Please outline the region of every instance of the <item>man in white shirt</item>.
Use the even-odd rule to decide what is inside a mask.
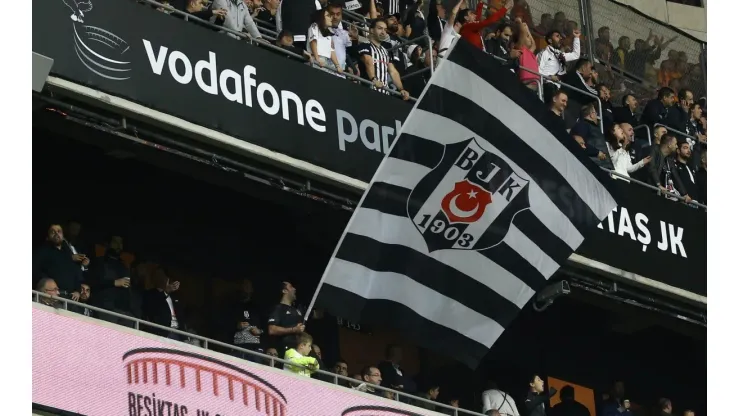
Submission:
[[[537,54],[539,72],[553,81],[559,80],[559,77],[566,73],[566,63],[579,59],[580,55],[580,31],[576,29],[572,31],[574,36],[573,45],[573,52],[565,53],[561,52],[562,42],[562,35],[559,31],[555,30],[549,32],[546,37],[548,46]]]
[[[506,393],[497,389],[495,382],[489,382],[488,387],[490,388],[482,393],[482,399],[483,407],[482,412],[487,416],[519,416],[519,414],[514,399]]]
[[[343,16],[342,11],[342,4],[338,3],[330,3],[327,7],[332,20],[332,30],[333,34],[332,39],[335,53],[341,70],[346,70],[347,62],[347,54],[346,49],[352,46],[352,41],[349,32],[343,28],[342,21]]]

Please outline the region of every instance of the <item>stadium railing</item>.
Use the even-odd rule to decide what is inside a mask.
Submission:
[[[207,350],[214,345],[254,357],[267,362],[273,367],[276,363],[288,364],[295,367],[301,366],[283,359],[252,351],[233,345],[184,331],[160,325],[144,320],[110,311],[68,299],[33,290],[32,289],[33,302],[40,303],[42,298],[51,299],[57,302],[61,306],[54,306],[68,311],[70,305],[80,308],[85,308],[100,314],[114,317],[120,320],[131,322],[135,330],[143,330],[141,326],[154,328],[171,334],[175,334],[200,341],[200,347]],[[447,413],[455,416],[462,415],[485,416],[485,415],[471,411],[446,405],[417,396],[380,386],[371,386],[375,389],[391,393],[394,401],[400,401],[403,396],[408,404],[423,403],[432,405],[439,409],[444,409]],[[315,373],[329,377],[334,384],[339,384],[340,380],[351,386],[362,384],[359,380],[318,369]]]
[[[601,169],[607,172],[613,176],[615,176],[641,186],[656,191],[657,194],[670,198],[676,198],[675,195],[667,191],[665,191],[655,186],[641,181],[630,177],[609,169],[601,167]],[[702,208],[706,210],[708,206],[693,200],[688,203],[681,201],[681,202],[691,206],[697,206]]]
[[[207,20],[201,19],[186,12],[181,11],[171,6],[160,3],[154,0],[137,0],[138,2],[147,4],[168,10],[172,14],[180,16],[187,21],[196,21],[217,31],[227,32],[237,36],[250,42],[251,44],[264,47],[277,52],[308,62],[305,57],[291,52],[270,43],[262,39],[257,39],[253,38],[246,33],[215,25]],[[362,78],[345,72],[341,73],[325,68],[324,70],[334,73],[338,76],[342,76],[364,84],[370,86],[374,86],[371,82]],[[387,88],[381,88],[395,96],[400,97],[402,96],[400,92]],[[263,37],[274,40],[274,38],[261,32]],[[410,97],[409,101],[416,101],[416,97]],[[263,32],[265,28],[259,27]],[[269,32],[276,33],[274,31]]]
[[[246,33],[215,25],[208,21],[153,0],[137,0],[141,3],[145,3],[168,10],[172,14],[180,16],[187,21],[194,20],[217,31],[227,32],[248,40],[251,44],[264,47],[283,54],[308,62],[305,57],[286,50],[261,39],[254,39]],[[597,96],[581,89],[563,82],[557,82],[567,89],[592,98],[597,102],[601,133],[604,132],[601,102]],[[272,26],[269,23],[257,20],[259,30],[263,37],[275,40],[270,35],[278,36],[276,32],[262,25]],[[324,70],[349,78],[369,86],[374,86],[371,82],[363,78],[345,72],[341,73],[328,69]],[[428,45],[432,44],[430,36],[426,34],[395,46],[391,50],[399,49],[420,40],[426,40]],[[538,72],[525,68],[520,69],[539,76],[538,89],[538,94],[543,103],[544,76]],[[420,75],[426,72],[434,73],[434,68],[442,60],[438,60],[435,65],[403,75],[402,79]],[[352,12],[344,11],[356,22],[343,21],[349,24],[366,24],[367,20],[361,15]],[[403,96],[397,91],[385,86],[384,90],[397,97]],[[418,97],[410,97],[409,101],[416,101]],[[502,58],[494,57],[498,60],[504,62]]]

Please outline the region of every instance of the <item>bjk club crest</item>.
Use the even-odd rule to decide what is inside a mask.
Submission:
[[[407,202],[407,215],[424,238],[430,252],[447,249],[474,250],[486,250],[499,244],[505,237],[516,214],[529,208],[528,187],[529,182],[511,168],[504,160],[493,153],[487,151],[473,138],[446,146],[441,162],[418,183],[412,191]]]

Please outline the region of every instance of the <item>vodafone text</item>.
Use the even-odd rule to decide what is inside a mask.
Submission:
[[[268,82],[257,82],[257,67],[247,64],[240,73],[230,69],[218,70],[216,53],[208,51],[208,60],[197,60],[194,65],[189,57],[180,51],[172,50],[165,46],[154,47],[150,41],[142,39],[152,72],[161,76],[166,68],[175,81],[184,85],[190,84],[193,80],[203,92],[213,95],[219,95],[234,103],[245,105],[251,108],[255,107],[254,98],[258,107],[265,113],[272,116],[280,114],[285,121],[293,120],[302,126],[307,125],[318,133],[327,133],[326,114],[321,103],[314,99],[310,99],[304,103],[303,99],[292,91],[277,89]],[[372,120],[366,119],[357,119],[347,111],[336,109],[338,146],[343,151],[347,150],[346,144],[356,142],[359,136],[363,145],[368,149],[383,153],[388,151],[396,132],[400,129],[402,123],[396,119],[394,127],[383,126]]]
[[[651,243],[652,239],[650,231],[648,227],[649,220],[647,216],[641,213],[634,214],[634,221],[632,216],[625,207],[617,207],[612,210],[607,217],[606,221],[609,233],[615,233],[620,236],[628,236],[633,240],[643,244],[642,251],[646,252],[648,247]],[[686,252],[682,240],[684,229],[681,227],[660,220],[660,229],[661,239],[656,241],[658,250],[665,251],[669,250],[672,254],[687,258]],[[604,230],[603,223],[597,227]],[[616,220],[614,213],[618,213]]]

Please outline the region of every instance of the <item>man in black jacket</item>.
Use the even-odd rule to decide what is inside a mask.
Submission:
[[[89,283],[83,282],[80,288],[80,296],[79,303],[84,304],[89,304],[91,296],[91,287]],[[92,317],[96,317],[96,313],[92,310],[83,306],[79,306],[70,304],[67,309],[85,316]]]
[[[691,162],[692,160],[691,156],[692,156],[691,144],[684,140],[679,145],[676,156],[676,170],[683,186],[686,195],[693,196],[695,199],[699,195],[697,183],[697,172]]]
[[[639,146],[636,152],[636,156],[638,160],[649,156],[653,157],[659,153],[661,138],[667,134],[667,129],[662,126],[655,126],[652,130],[652,144],[643,142]],[[637,171],[634,177],[639,180],[649,183],[652,183],[651,175],[648,168],[642,168]],[[657,163],[656,159],[653,163]]]
[[[622,107],[613,108],[614,122],[619,123],[628,123],[633,126],[638,126],[639,123],[635,113],[639,105],[639,104],[635,96],[631,94],[628,94],[622,97]],[[647,137],[640,137],[643,138],[647,141]]]
[[[521,55],[521,51],[517,49],[511,49],[511,39],[513,35],[513,30],[511,24],[507,23],[502,23],[495,30],[495,37],[487,41],[487,50],[492,54],[504,60],[504,62],[500,61],[498,62],[512,70],[515,74],[519,66],[519,61],[518,59]]]
[[[613,107],[611,103],[611,90],[607,85],[603,83],[598,83],[595,88],[598,94],[601,103],[602,111],[603,124],[607,129],[614,124]]]
[[[648,102],[643,112],[640,124],[645,124],[652,127],[655,124],[667,124],[669,112],[669,108],[674,105],[675,99],[675,94],[671,88],[664,87],[659,90],[657,98]]]
[[[564,76],[562,81],[567,84],[594,95],[598,95],[597,90],[589,86],[588,82],[591,80],[593,72],[592,64],[588,59],[582,58],[576,62],[575,67]],[[595,102],[595,98],[576,91],[569,91],[569,108],[566,112],[566,125],[573,126],[581,115],[579,113],[582,106],[590,103]]]
[[[581,403],[575,400],[575,390],[573,386],[567,385],[561,389],[560,394],[561,402],[555,405],[550,412],[549,416],[590,416],[590,413],[587,407]]]
[[[112,235],[107,245],[105,256],[96,260],[91,266],[92,286],[95,295],[92,299],[95,306],[124,315],[133,316],[131,304],[130,277],[130,271],[120,258],[123,247],[123,237]],[[100,318],[110,322],[131,326],[131,322],[105,314],[100,314]]]
[[[79,254],[73,255],[65,243],[63,228],[58,224],[51,224],[47,230],[46,242],[34,252],[32,265],[33,287],[35,288],[39,280],[43,278],[50,278],[54,280],[61,292],[68,293],[73,301],[78,301],[80,297],[79,289],[83,279],[81,265],[88,266],[91,262],[86,256]]]
[[[530,380],[529,387],[529,391],[525,400],[525,410],[523,414],[525,416],[545,416],[546,414],[545,410],[546,404],[549,400],[552,397],[557,393],[557,389],[550,387],[548,394],[544,394],[544,386],[545,382],[538,375],[534,375]]]
[[[564,130],[568,130],[566,123],[565,125],[564,114],[568,107],[568,103],[569,97],[565,90],[561,89],[553,94],[552,100],[549,107],[550,111],[554,117],[554,122]]]
[[[588,156],[597,164],[608,169],[613,169],[613,164],[609,156],[606,139],[600,129],[595,108],[593,104],[588,104],[581,107],[581,118],[571,130],[571,135],[582,137],[586,143],[586,151]]]
[[[693,93],[687,89],[681,89],[678,94],[677,99],[678,99],[677,103],[669,108],[667,122],[668,126],[675,130],[688,133],[687,128],[691,118],[691,113],[690,115],[691,108],[694,103]]]
[[[403,370],[400,366],[403,356],[401,347],[397,345],[388,345],[386,348],[386,360],[380,363],[377,367],[382,375],[382,386],[402,391],[404,390],[404,374]]]
[[[650,183],[658,187],[664,192],[669,192],[668,187],[672,184],[673,189],[681,195],[686,203],[691,202],[691,197],[687,194],[676,168],[675,153],[678,146],[676,137],[671,135],[666,134],[661,139],[660,146],[652,148],[652,162],[648,165],[649,179]]]
[[[429,6],[429,10],[427,18],[428,35],[434,40],[435,44],[439,44],[443,30],[446,23],[446,10],[442,0],[433,0],[433,3]]]
[[[158,269],[155,273],[154,279],[155,283],[155,287],[145,292],[142,300],[143,318],[148,321],[159,325],[176,329],[184,329],[183,314],[177,299],[173,298],[172,294],[179,289],[180,285],[179,280],[171,283],[165,269]],[[162,336],[179,340],[180,336],[162,329],[151,327],[145,328],[146,331]]]

